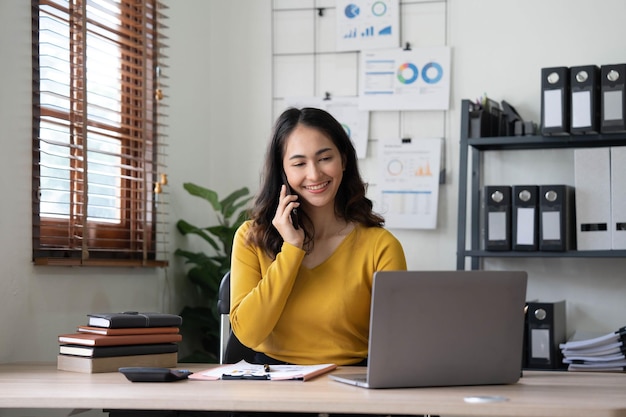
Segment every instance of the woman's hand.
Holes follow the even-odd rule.
[[[297,247],[302,248],[304,239],[304,233],[301,228],[297,229],[294,226],[291,219],[291,212],[300,206],[297,195],[291,195],[287,194],[287,189],[284,183],[281,187],[278,206],[274,217],[272,221],[273,226],[278,230],[284,241],[289,243]]]

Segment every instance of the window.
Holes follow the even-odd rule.
[[[166,237],[167,179],[164,162],[166,148],[161,132],[164,127],[161,114],[163,79],[160,66],[163,8],[156,0],[33,0],[33,167],[33,261],[37,265],[128,266],[167,266]]]

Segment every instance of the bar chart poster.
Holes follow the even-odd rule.
[[[445,110],[449,109],[451,52],[449,47],[426,47],[407,50],[399,48],[389,50],[369,51],[361,53],[359,81],[359,107],[364,110]]]
[[[357,51],[375,49],[399,47],[399,0],[336,0],[337,29],[336,46],[338,51]]]

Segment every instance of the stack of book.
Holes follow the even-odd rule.
[[[559,345],[563,356],[563,362],[568,365],[568,370],[573,371],[626,371],[626,349],[624,345],[626,341],[626,325],[616,331],[610,333],[592,337],[583,337],[575,334],[573,338],[565,343]]]
[[[178,344],[182,339],[179,329],[183,319],[177,315],[162,313],[147,313],[125,312],[118,313],[88,314],[88,321],[86,325],[78,326],[76,333],[58,335],[59,351],[57,358],[57,369],[61,370],[86,373],[117,372],[120,367],[144,366],[149,367],[176,367],[178,360]]]

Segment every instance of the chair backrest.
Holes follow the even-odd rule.
[[[230,271],[224,275],[222,279],[218,290],[217,307],[218,313],[221,315],[228,315],[230,308]]]
[[[220,363],[225,364],[230,364],[238,362],[243,359],[253,364],[256,352],[242,344],[233,332],[230,326],[229,316],[230,308],[230,272],[227,272],[221,280],[218,292],[217,309],[221,316],[220,357]]]

